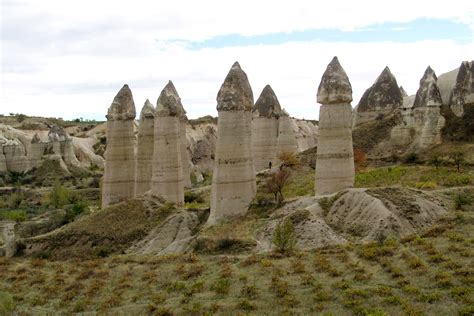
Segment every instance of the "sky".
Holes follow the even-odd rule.
[[[385,66],[389,67],[400,85],[410,94],[415,94],[425,69],[429,64],[439,75],[458,67],[462,60],[474,60],[474,7],[472,0],[430,1],[421,0],[415,1],[346,0],[330,1],[277,0],[227,1],[202,0],[196,1],[92,0],[0,0],[1,35],[0,52],[0,114],[16,113],[70,119],[78,118],[103,120],[109,106],[123,84],[128,84],[132,90],[138,114],[147,98],[154,104],[169,79],[173,81],[190,118],[216,114],[216,95],[231,65],[237,60],[248,76],[256,100],[266,83],[272,86],[282,106],[295,118],[317,119],[319,114],[316,94],[323,72],[334,55],[338,57],[353,86],[353,107],[357,104],[365,89],[371,86]]]

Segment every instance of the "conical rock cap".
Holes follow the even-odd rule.
[[[217,111],[251,111],[254,103],[253,94],[251,87],[246,74],[241,68],[238,62],[235,62],[226,77],[217,95]]]
[[[120,90],[115,97],[111,105],[108,110],[106,117],[109,120],[133,120],[136,116],[136,112],[132,92],[126,83]]]
[[[321,82],[318,88],[317,97],[317,102],[322,104],[326,104],[349,103],[352,101],[352,88],[350,82],[346,73],[340,64],[337,57],[334,57],[330,63],[328,64],[327,68],[322,77]]]

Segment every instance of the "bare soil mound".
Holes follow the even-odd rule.
[[[121,253],[140,240],[167,218],[174,208],[163,203],[160,199],[153,197],[142,197],[144,198],[130,200],[80,218],[72,223],[50,233],[22,240],[24,254],[42,257],[50,257],[54,259],[63,259],[74,257],[88,258],[99,256],[105,256],[112,253]]]

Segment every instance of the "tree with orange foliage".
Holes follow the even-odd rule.
[[[266,183],[266,187],[268,192],[273,194],[276,202],[280,205],[281,205],[284,200],[284,197],[282,193],[283,187],[287,184],[290,174],[289,170],[286,169],[288,168],[282,168],[277,171],[271,174],[271,176],[267,179]]]
[[[289,167],[292,168],[297,166],[301,163],[300,162],[296,154],[296,153],[289,151],[281,151],[277,156],[277,158],[281,161],[281,165],[285,167]]]
[[[358,171],[363,170],[367,165],[367,156],[365,153],[365,152],[358,148],[355,148],[354,151],[354,158],[355,170]]]

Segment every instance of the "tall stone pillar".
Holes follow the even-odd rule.
[[[278,136],[276,150],[277,157],[281,152],[290,152],[297,153],[298,147],[296,137],[289,114],[283,109],[280,114],[278,121]],[[279,163],[278,158],[276,163]]]
[[[0,248],[0,256],[4,256],[8,258],[12,257],[16,254],[17,246],[16,238],[15,233],[15,221],[0,221],[0,241],[1,239]]]
[[[352,100],[352,89],[348,78],[344,70],[335,56],[323,74],[321,82],[318,89],[317,98],[317,102],[322,104],[320,108],[319,119],[319,135],[317,153],[316,168],[315,189],[316,195],[330,194],[345,188],[353,188],[355,177],[351,124],[352,118],[352,109],[350,104]]]
[[[181,100],[172,82],[170,80],[158,97],[155,117],[155,121],[153,165],[152,192],[156,195],[163,197],[166,201],[180,205],[184,205],[184,191],[183,172],[181,155],[180,124],[180,118],[183,114]]]
[[[474,106],[474,61],[463,61],[459,69],[458,73],[456,77],[456,81],[450,96],[450,108],[453,110],[454,114],[460,117],[464,115],[465,106]]]
[[[180,118],[180,148],[182,163],[183,175],[183,179],[184,187],[189,188],[192,186],[191,180],[190,163],[190,159],[188,154],[187,145],[187,136],[186,130],[188,119],[185,114],[186,112],[182,106],[182,114]]]
[[[420,86],[416,94],[413,107],[415,114],[419,113],[421,129],[420,142],[420,148],[426,148],[441,143],[441,130],[445,124],[445,120],[440,111],[442,104],[442,98],[437,83],[437,77],[434,71],[428,66],[420,82]]]
[[[251,148],[251,121],[253,102],[253,94],[247,76],[236,61],[230,70],[217,95],[217,101],[218,121],[216,151],[211,193],[211,209],[208,224],[211,225],[222,220],[245,214],[251,201],[256,194],[256,181]]]
[[[29,164],[29,168],[36,168],[40,166],[46,145],[45,143],[41,142],[41,141],[38,134],[35,134],[32,139],[29,150],[27,155]]]
[[[148,99],[147,99],[141,111],[138,130],[137,145],[136,168],[136,172],[135,195],[141,195],[150,190],[151,189],[154,143],[154,131],[155,109]]]
[[[253,159],[256,172],[269,168],[269,163],[274,161],[276,157],[276,148],[278,136],[278,120],[281,110],[279,102],[273,90],[270,85],[266,85],[256,102],[253,108],[252,131],[252,143]]]
[[[107,148],[105,154],[105,167],[103,180],[102,197],[102,207],[104,208],[111,204],[114,204],[134,197],[135,173],[135,158],[134,149],[135,145],[134,124],[136,113],[132,92],[128,85],[124,85],[121,90],[117,94],[108,110],[107,119]]]

